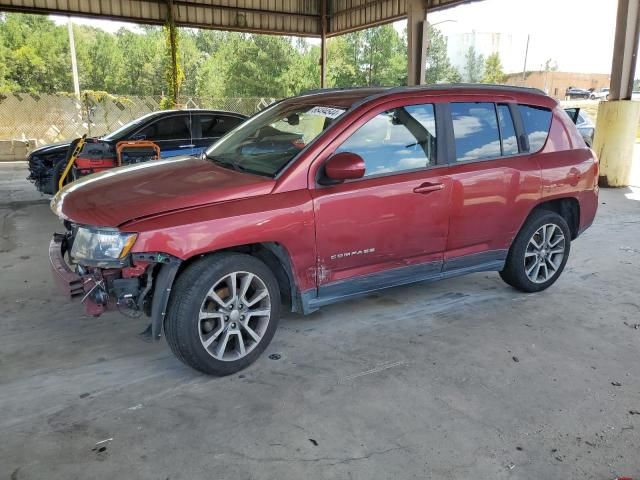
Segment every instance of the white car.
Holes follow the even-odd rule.
[[[608,88],[601,88],[591,92],[591,94],[589,98],[592,100],[608,100],[610,89]]]

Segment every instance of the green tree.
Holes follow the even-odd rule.
[[[122,51],[118,48],[116,36],[95,28],[74,26],[74,35],[76,39],[76,51],[80,85],[82,89],[102,91],[113,93],[122,93],[122,79],[126,77],[126,72],[123,71],[123,64],[124,60]]]
[[[178,94],[185,96],[199,95],[213,97],[246,96],[264,96],[283,97],[318,87],[320,82],[319,48],[303,39],[205,30],[178,29],[178,63],[186,76]],[[163,27],[141,26],[135,31],[124,29],[111,33],[92,27],[75,25],[76,48],[81,89],[107,92],[116,95],[170,95],[166,74],[172,65]],[[7,91],[19,90],[40,93],[72,91],[71,68],[66,25],[58,25],[44,16],[14,14],[0,15],[0,90]],[[399,33],[390,24],[329,39],[327,85],[343,87],[357,86],[398,85],[406,83],[406,36]],[[436,65],[445,65],[434,81],[450,81],[459,76],[454,70],[447,71],[446,42],[434,34],[434,43],[441,45],[433,48],[431,55],[436,56],[439,47],[446,57],[433,60]]]
[[[463,81],[462,76],[458,70],[458,69],[452,66],[451,72],[449,78],[449,82],[452,83],[460,83]]]
[[[363,53],[365,80],[367,86],[391,85],[392,86],[406,83],[406,46],[398,33],[392,25],[377,26],[363,31]]]
[[[9,52],[2,42],[0,37],[0,92],[6,92],[14,90],[16,86],[10,82],[7,78],[8,73],[9,69],[7,65],[7,59],[9,55]]]
[[[452,65],[448,56],[447,47],[447,40],[439,30],[429,25],[428,28],[428,45],[426,57],[426,67],[425,82],[428,84],[442,83],[444,82],[457,83],[461,81],[460,75],[456,68]]]
[[[196,94],[197,78],[199,71],[207,57],[206,53],[198,48],[197,36],[193,31],[185,30],[181,30],[180,35],[179,62],[184,73],[185,78],[181,90],[181,95],[192,96]]]
[[[483,76],[484,64],[484,58],[482,54],[477,54],[474,47],[471,45],[465,55],[465,81],[472,83],[478,83],[482,80]]]
[[[306,40],[299,38],[295,41],[294,47],[297,51],[297,54],[293,56],[290,66],[283,75],[283,82],[288,95],[296,95],[306,90],[315,89],[320,87],[320,66],[319,62],[320,56],[320,48],[316,46],[310,46]]]
[[[286,72],[290,68],[296,52],[289,39],[275,36],[246,34],[230,34],[214,55],[206,60],[198,76],[197,87],[198,95],[214,97],[230,97],[237,96],[242,97],[265,96],[281,97],[286,96],[289,92],[286,81],[287,77]]]
[[[197,30],[192,34],[197,48],[206,55],[210,56],[216,53],[216,52],[225,41],[230,34],[228,32],[212,30]]]
[[[499,54],[500,53],[496,52],[487,57],[484,66],[484,73],[482,81],[484,83],[495,84],[499,84],[504,82],[505,78],[505,73],[504,73]]]
[[[406,84],[407,75],[406,68],[406,39],[395,30],[392,25],[384,25],[330,39],[328,45],[328,85],[338,87],[396,85]]]
[[[558,70],[558,66],[556,61],[551,58],[550,58],[545,61],[545,63],[542,69],[546,72],[556,71]]]
[[[327,81],[328,86],[335,87],[348,87],[360,85],[364,85],[364,78],[360,68],[360,47],[358,41],[360,32],[354,33],[332,38],[328,40],[327,47],[327,66],[328,68]]]
[[[126,53],[123,57],[122,68],[125,73],[120,80],[120,91],[115,93],[146,95],[159,95],[167,92],[163,71],[163,60],[166,54],[165,38],[161,27],[143,27],[143,34],[135,33],[122,28],[117,34],[117,44],[120,51]]]
[[[38,15],[6,14],[0,17],[0,36],[3,47],[4,61],[4,86],[17,90],[46,93],[62,90],[69,90],[72,86],[69,47],[66,33],[66,29],[58,27],[46,17]]]

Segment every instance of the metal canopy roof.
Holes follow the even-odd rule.
[[[397,20],[406,17],[408,0],[173,0],[177,26],[228,30],[249,32],[309,36],[321,36],[325,19],[327,37]],[[0,0],[0,11],[17,11],[27,13],[43,13],[91,17],[151,24],[163,24],[167,17],[168,0]],[[423,0],[428,10],[435,10],[474,0]]]

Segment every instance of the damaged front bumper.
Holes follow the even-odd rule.
[[[58,286],[71,298],[73,298],[84,294],[83,280],[81,276],[71,270],[64,258],[67,248],[66,243],[67,235],[55,233],[49,245],[49,256],[51,271]]]
[[[71,300],[81,300],[88,315],[98,316],[108,310],[130,311],[137,315],[144,313],[151,318],[150,334],[152,339],[158,339],[161,334],[163,322],[173,282],[181,263],[180,259],[162,253],[134,254],[129,257],[125,265],[114,268],[104,268],[86,265],[71,265],[66,260],[73,241],[72,233],[62,234],[55,233],[49,245],[49,256],[51,269],[56,283]]]
[[[106,290],[106,284],[103,270],[97,269],[92,270],[79,268],[74,271],[65,260],[69,246],[69,235],[55,233],[49,245],[49,257],[51,270],[55,281],[62,291],[71,299],[80,299],[84,305],[86,313],[97,316],[105,311],[118,308],[116,302],[110,300]],[[110,269],[111,275],[115,274],[114,269]]]

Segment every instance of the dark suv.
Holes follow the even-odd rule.
[[[153,112],[136,119],[122,126],[113,132],[102,137],[90,140],[85,146],[77,162],[80,168],[78,173],[84,174],[115,167],[116,147],[117,143],[126,140],[149,140],[159,146],[161,158],[198,154],[226,133],[244,121],[247,117],[238,113],[211,110],[187,109],[185,110],[168,110]],[[41,147],[32,151],[27,158],[30,172],[27,179],[34,183],[39,191],[46,194],[55,194],[58,190],[58,181],[69,157],[72,142],[62,142]]]
[[[327,91],[286,99],[260,112],[208,149],[201,157],[141,164],[87,177],[64,189],[53,199],[52,210],[63,220],[68,231],[54,236],[49,249],[54,270],[71,296],[84,299],[87,311],[93,315],[112,308],[129,309],[150,315],[149,337],[157,340],[163,331],[172,350],[181,361],[205,373],[225,375],[253,363],[273,337],[283,305],[296,312],[309,313],[328,304],[388,287],[485,271],[497,271],[507,284],[527,293],[546,289],[558,279],[568,259],[571,244],[593,221],[597,207],[598,162],[559,103],[536,90],[479,85]]]

